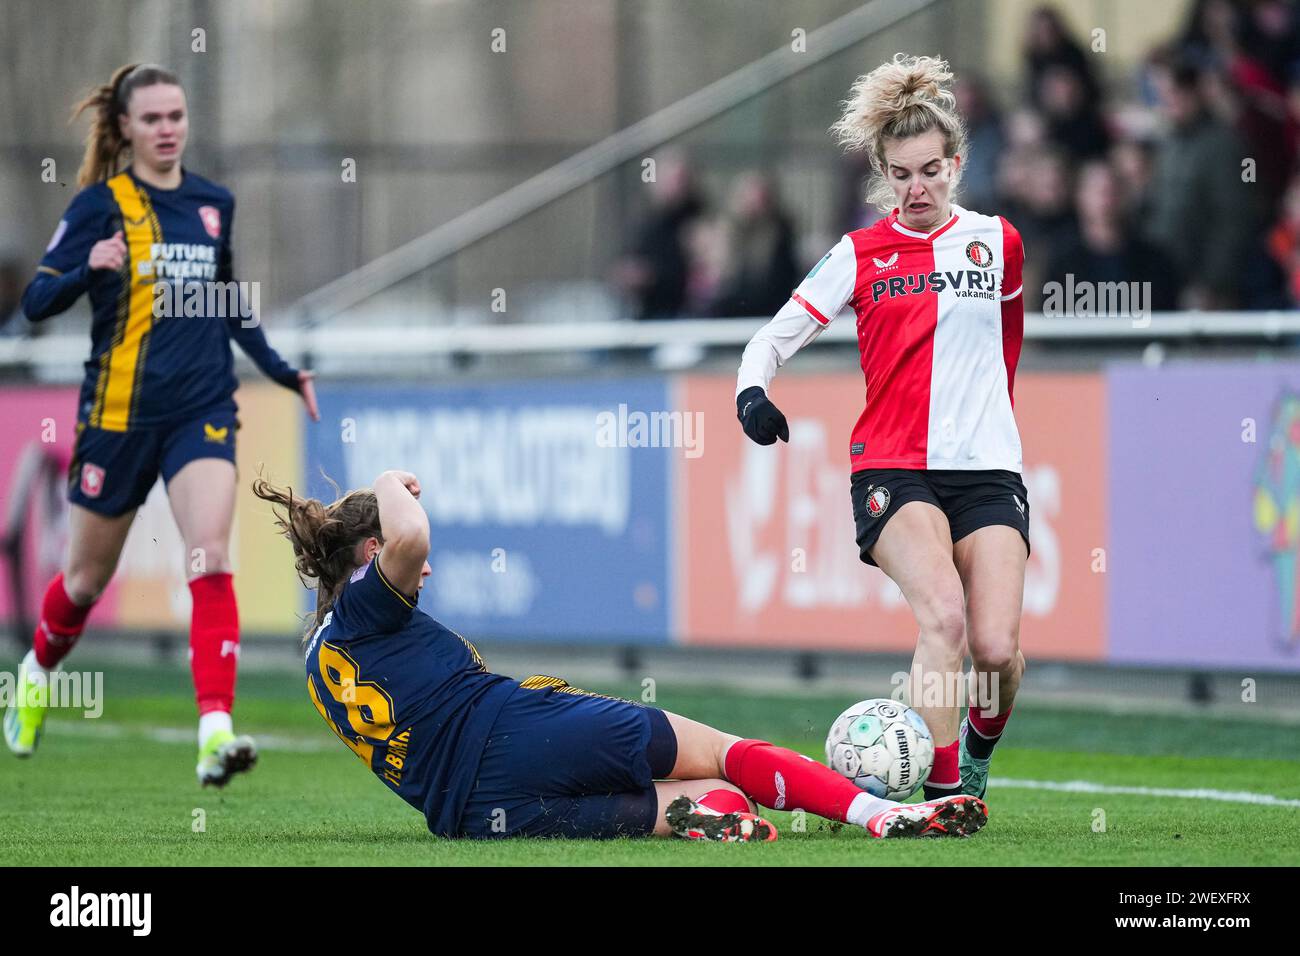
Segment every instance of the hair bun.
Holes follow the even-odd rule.
[[[937,56],[917,56],[899,53],[872,71],[857,78],[843,107],[841,117],[830,130],[847,150],[867,152],[877,178],[868,199],[885,211],[893,205],[892,194],[883,179],[884,143],[891,139],[903,139],[933,130],[943,133],[947,157],[966,152],[965,130],[956,110],[956,99],[949,86],[953,78],[948,62]]]
[[[941,82],[951,78],[951,74],[940,73],[931,69],[914,66],[899,80],[896,97],[899,107],[903,108],[917,102],[928,100],[932,101],[940,99],[942,95]]]

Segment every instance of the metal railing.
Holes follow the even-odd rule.
[[[461,215],[309,293],[285,309],[299,324],[316,325],[452,256],[616,168],[714,118],[836,54],[933,4],[937,0],[874,0],[808,33],[804,51],[796,54],[787,44],[684,98],[619,131]]]
[[[636,322],[627,320],[554,324],[501,324],[470,326],[419,326],[366,323],[273,329],[269,340],[286,358],[329,357],[336,369],[348,359],[404,358],[469,354],[520,355],[609,350],[650,350],[666,346],[742,347],[767,317],[747,319],[692,319]],[[1155,314],[1146,319],[1061,317],[1032,314],[1025,318],[1026,341],[1147,343],[1186,340],[1251,340],[1273,346],[1290,337],[1300,337],[1300,312],[1178,312]],[[79,368],[89,352],[88,335],[81,333],[0,340],[0,368],[20,366],[47,370]],[[818,343],[850,343],[857,339],[856,323],[851,313],[844,313],[819,336]]]

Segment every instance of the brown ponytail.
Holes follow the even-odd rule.
[[[118,69],[107,84],[93,88],[73,109],[71,120],[75,120],[86,110],[92,111],[91,126],[85,141],[85,150],[78,176],[78,185],[82,188],[108,179],[119,171],[119,158],[131,146],[122,136],[118,117],[128,111],[131,95],[136,89],[157,84],[182,85],[176,75],[163,67],[149,64],[128,64]]]
[[[357,546],[369,537],[382,538],[377,500],[373,490],[362,489],[349,492],[328,505],[316,499],[296,497],[291,488],[279,489],[260,477],[253,482],[252,490],[256,496],[285,510],[274,510],[277,526],[293,546],[296,571],[304,586],[317,590],[317,606],[307,629],[308,636],[316,629],[352,573],[358,566]]]

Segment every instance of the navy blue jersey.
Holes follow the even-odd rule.
[[[397,795],[425,814],[430,830],[441,836],[455,836],[494,721],[507,700],[519,689],[519,682],[489,672],[473,645],[417,608],[415,598],[401,593],[384,576],[376,559],[356,571],[309,641],[305,660],[309,695],[324,719],[349,748]]]
[[[162,190],[136,179],[130,169],[78,193],[59,224],[34,279],[23,294],[23,310],[33,322],[65,311],[83,293],[89,293],[92,309],[92,347],[81,392],[78,417],[84,424],[111,431],[173,423],[230,398],[237,386],[229,339],[234,338],[265,374],[285,387],[297,389],[297,373],[270,347],[256,322],[238,314],[248,306],[228,296],[197,294],[214,282],[233,283],[232,229],[235,201],[230,191],[187,170],[178,189]],[[128,253],[120,271],[89,270],[88,257],[92,246],[121,229]],[[155,308],[155,285],[171,280],[176,308]]]

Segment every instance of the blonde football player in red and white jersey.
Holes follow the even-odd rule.
[[[986,793],[990,756],[1009,716],[1025,665],[1018,643],[1024,578],[1029,549],[1029,507],[1022,475],[1021,445],[1013,411],[1013,386],[1023,333],[1022,248],[1019,233],[1005,219],[964,209],[953,202],[967,140],[948,85],[953,77],[942,59],[899,55],[854,83],[844,114],[832,129],[846,147],[867,152],[874,172],[870,199],[889,215],[868,228],[849,233],[815,266],[774,319],[757,332],[744,351],[737,386],[738,415],[750,439],[764,445],[789,438],[786,420],[766,394],[775,372],[842,312],[853,311],[865,380],[865,406],[849,439],[852,502],[861,560],[879,567],[897,583],[917,618],[919,633],[909,685],[912,701],[933,732],[937,758],[925,791],[928,800],[959,791],[981,797]],[[952,692],[968,651],[973,661],[970,708],[965,722]]]

